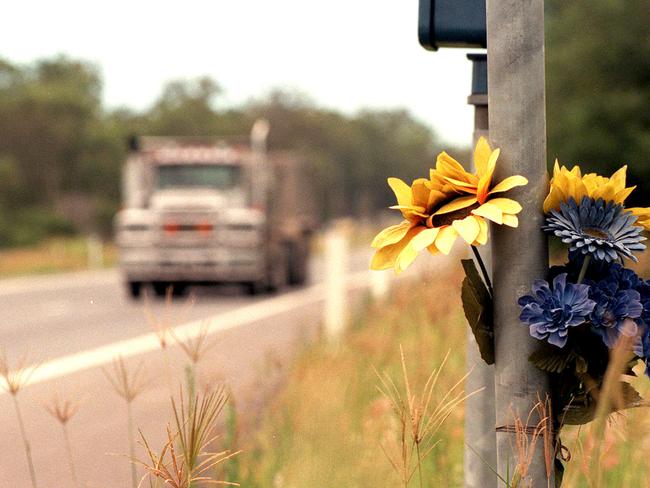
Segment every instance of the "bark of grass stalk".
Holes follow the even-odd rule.
[[[237,412],[235,403],[231,394],[230,398],[225,407],[225,421],[226,427],[225,444],[227,448],[234,452],[236,448],[237,440]],[[235,482],[239,477],[239,457],[233,457],[227,461],[224,468],[225,474],[225,480],[228,482]]]
[[[129,447],[130,459],[135,459],[135,449],[134,426],[134,422],[131,402],[127,402],[127,415],[128,433]],[[137,488],[138,487],[138,483],[136,466],[133,462],[131,465],[132,487]]]
[[[17,398],[16,394],[12,395],[15,408],[21,435],[27,460],[31,483],[33,488],[37,488],[37,484],[34,466],[31,451],[31,446],[27,436],[21,412]]]
[[[70,472],[73,483],[76,488],[80,488],[73,456],[72,447],[66,423],[62,424],[63,435],[66,449],[66,450]]]
[[[189,398],[188,407],[188,412],[192,412],[194,406],[196,386],[196,379],[195,364],[188,364],[185,368],[185,372],[187,388]]]

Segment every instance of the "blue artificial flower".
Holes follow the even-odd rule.
[[[621,334],[632,337],[637,335],[638,329],[635,319],[641,317],[643,310],[640,293],[628,286],[634,281],[632,276],[621,269],[616,269],[607,277],[597,282],[586,282],[589,286],[589,296],[596,304],[589,317],[592,325],[592,330],[600,336],[609,348],[613,348],[618,340]],[[629,278],[631,282],[625,280]]]
[[[650,324],[650,281],[646,281],[642,279],[632,270],[624,267],[617,263],[607,267],[606,270],[598,274],[595,280],[608,280],[616,282],[619,290],[634,290],[638,292],[640,296],[640,301],[642,308],[641,314],[635,321],[640,325]]]
[[[522,309],[520,320],[529,326],[530,334],[534,337],[541,340],[547,339],[549,343],[561,348],[565,346],[567,341],[568,329],[585,323],[597,303],[589,298],[589,286],[584,284],[577,284],[567,283],[567,274],[563,273],[554,278],[552,290],[547,281],[537,279],[532,285],[532,295],[522,296],[518,302]]]
[[[638,218],[625,210],[623,206],[610,201],[606,202],[603,198],[593,199],[585,196],[579,204],[572,198],[560,205],[560,209],[551,210],[546,219],[546,224],[543,228],[546,232],[551,233],[561,238],[564,243],[569,245],[570,253],[587,255],[599,261],[612,262],[619,258],[627,258],[638,261],[632,252],[644,250],[646,246],[640,242],[646,239],[641,235],[642,227],[634,225]]]

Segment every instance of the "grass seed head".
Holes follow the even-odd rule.
[[[196,397],[186,406],[182,393],[179,406],[172,398],[172,406],[175,423],[175,431],[167,425],[167,439],[160,453],[155,453],[141,431],[141,444],[147,453],[148,460],[144,462],[135,460],[147,472],[141,480],[140,485],[148,478],[156,478],[172,488],[187,488],[204,485],[218,485],[240,486],[236,483],[216,480],[208,473],[219,464],[237,455],[241,451],[231,452],[227,450],[215,453],[208,452],[210,444],[217,438],[213,434],[216,421],[228,400],[228,394],[223,386],[212,393]]]
[[[78,412],[80,404],[79,402],[75,402],[71,400],[61,400],[58,394],[55,394],[50,403],[44,406],[45,410],[63,425],[66,425],[74,416]]]
[[[135,369],[131,371],[127,368],[123,358],[119,356],[112,362],[112,369],[103,368],[103,371],[116,393],[128,403],[133,402],[147,387],[149,382],[144,373],[144,362],[139,362]]]
[[[29,382],[33,374],[38,368],[39,364],[35,363],[29,365],[29,359],[27,354],[23,355],[12,368],[10,364],[5,350],[3,348],[0,352],[0,377],[3,381],[2,388],[9,393],[14,396]]]
[[[194,338],[189,335],[181,338],[173,329],[169,329],[169,333],[174,340],[183,351],[191,362],[195,364],[199,362],[204,356],[207,351],[216,345],[216,341],[207,341],[210,325],[208,321],[203,321],[200,326],[199,332]]]

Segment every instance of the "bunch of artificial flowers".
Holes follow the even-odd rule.
[[[541,279],[533,282],[531,293],[519,298],[522,323],[528,327],[532,336],[540,340],[540,347],[529,359],[538,367],[552,374],[554,382],[552,387],[556,424],[582,424],[594,419],[598,389],[602,386],[609,362],[610,352],[624,338],[632,356],[624,374],[634,374],[632,369],[640,360],[646,365],[646,374],[650,377],[650,280],[643,280],[632,270],[624,267],[625,260],[637,261],[635,254],[645,249],[643,230],[650,230],[650,208],[626,208],[623,203],[636,187],[626,187],[626,166],[607,178],[592,173],[583,175],[578,165],[569,170],[556,162],[544,208],[546,218],[543,231],[560,238],[568,248],[568,261],[565,265],[552,267],[546,280]],[[521,204],[501,194],[528,183],[524,176],[513,175],[496,184],[492,179],[500,151],[491,148],[485,138],[480,138],[474,151],[475,173],[467,172],[461,164],[445,152],[439,154],[429,177],[414,180],[410,186],[397,178],[389,178],[388,183],[396,195],[397,205],[390,208],[401,211],[404,221],[380,231],[371,244],[376,250],[370,268],[379,270],[392,268],[398,273],[410,266],[420,252],[426,249],[432,254],[449,254],[458,237],[471,246],[482,272],[482,279],[472,260],[461,260],[466,274],[461,293],[464,311],[477,342],[482,357],[489,364],[494,363],[494,330],[492,322],[492,293],[491,284],[477,247],[488,242],[488,223],[517,227]],[[646,404],[627,382],[621,382],[625,408]]]
[[[531,335],[544,343],[530,358],[535,365],[552,374],[555,409],[558,413],[558,423],[583,424],[593,419],[599,390],[602,385],[609,362],[610,350],[618,345],[630,348],[630,361],[624,373],[634,375],[632,368],[642,360],[650,377],[650,281],[643,280],[632,270],[624,267],[626,260],[637,261],[636,253],[645,250],[643,230],[650,228],[650,208],[626,208],[623,203],[636,187],[626,187],[626,166],[608,178],[593,174],[582,175],[578,165],[569,170],[556,162],[548,196],[544,203],[545,220],[544,231],[559,238],[568,248],[568,263],[550,268],[548,280],[538,280],[533,283],[531,293],[521,297],[518,304],[522,307],[520,319],[529,329]],[[643,405],[642,399],[627,382],[620,383],[625,408]]]

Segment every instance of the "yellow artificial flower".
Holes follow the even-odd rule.
[[[546,214],[551,210],[560,208],[560,204],[572,198],[579,203],[584,196],[596,199],[601,198],[621,205],[636,187],[626,187],[626,175],[627,165],[618,170],[609,178],[592,173],[582,175],[579,166],[575,166],[570,170],[563,166],[561,167],[556,159],[554,167],[553,176],[550,182],[550,191],[544,202],[543,210]]]
[[[550,191],[544,202],[544,212],[547,213],[554,209],[559,209],[561,203],[573,198],[576,202],[580,202],[584,196],[596,199],[600,198],[622,205],[637,186],[626,187],[626,175],[627,165],[623,166],[608,178],[592,173],[582,175],[580,167],[576,165],[570,170],[564,166],[560,166],[556,159],[554,167],[553,176],[550,182]],[[625,209],[637,217],[637,224],[650,231],[650,208],[636,207]]]
[[[377,250],[371,262],[371,268],[379,270],[393,268],[398,272],[406,269],[425,248],[432,254],[449,254],[456,238],[460,236],[468,244],[476,246],[485,244],[489,238],[487,220],[513,227],[518,227],[517,215],[523,207],[517,202],[507,198],[493,198],[494,194],[504,192],[514,187],[527,184],[527,180],[520,176],[510,177],[490,189],[492,176],[500,150],[491,151],[486,140],[481,137],[476,148],[475,157],[477,168],[477,174],[469,173],[456,161],[444,152],[438,157],[436,168],[431,170],[429,179],[421,178],[414,181],[410,187],[399,178],[389,178],[388,183],[396,196],[398,204],[390,208],[400,210],[405,219],[402,223],[388,227],[379,233],[371,244]]]

